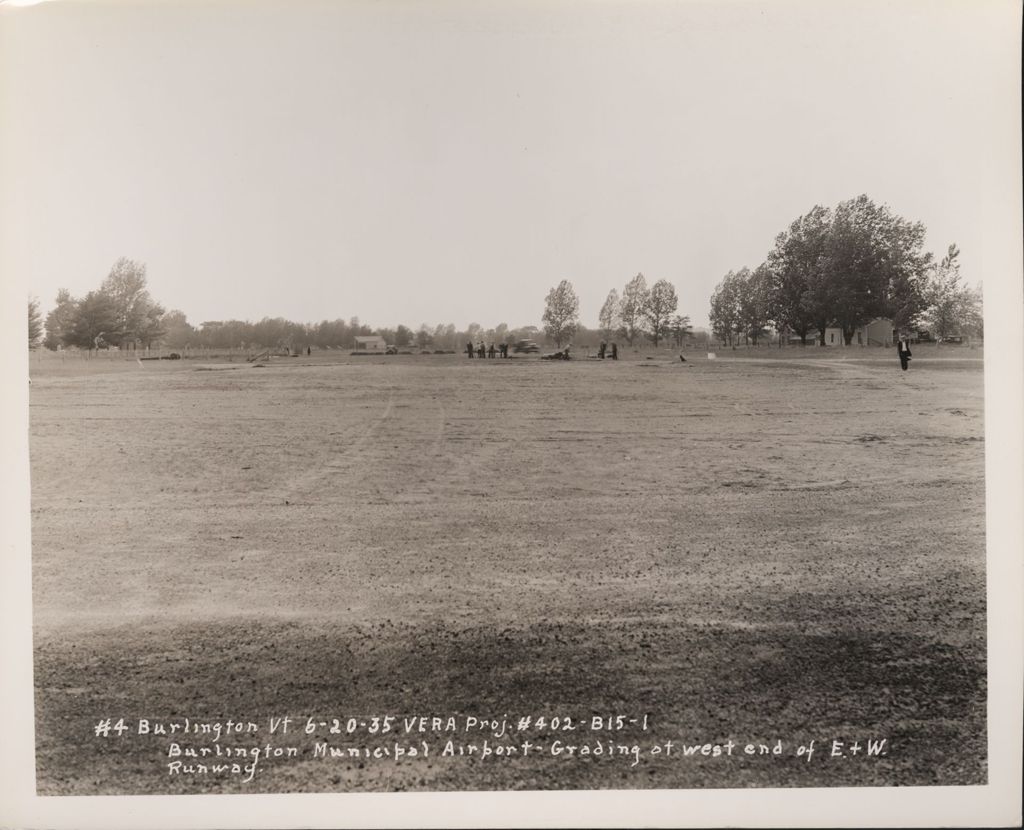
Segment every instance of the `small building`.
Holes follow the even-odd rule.
[[[894,341],[894,331],[892,321],[884,318],[877,318],[866,324],[855,329],[850,345],[891,346]],[[825,346],[844,346],[844,341],[842,329],[837,327],[828,327],[825,333]]]
[[[382,354],[386,353],[387,345],[385,339],[380,336],[355,336],[355,350],[359,352],[378,352]]]

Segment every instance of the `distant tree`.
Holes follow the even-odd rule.
[[[690,336],[692,332],[692,327],[688,316],[675,314],[672,318],[669,324],[669,331],[676,346],[681,347],[685,339]]]
[[[425,349],[432,343],[433,339],[429,326],[425,323],[423,323],[416,333],[415,340],[417,346],[421,349]]]
[[[959,248],[954,244],[949,246],[946,255],[938,265],[932,267],[926,280],[923,295],[926,307],[920,319],[936,338],[942,339],[955,335],[980,333],[982,329],[981,293],[961,284]]]
[[[965,333],[971,336],[984,337],[983,296],[983,286],[979,284],[976,289],[968,289],[970,295],[968,304],[965,310],[965,318],[964,323],[965,329]]]
[[[509,342],[514,342],[518,340],[539,340],[541,333],[540,328],[530,325],[509,330]]]
[[[157,304],[153,304],[148,307],[135,332],[135,337],[143,346],[148,347],[163,339],[165,332],[163,325],[164,308]]]
[[[213,341],[219,337],[221,330],[226,327],[224,321],[203,321],[200,325],[197,338],[199,343],[202,347],[212,347],[220,344]],[[243,338],[251,343],[251,339]]]
[[[677,309],[678,305],[678,298],[674,285],[663,279],[656,282],[647,293],[646,300],[641,311],[642,317],[646,324],[646,329],[656,348],[659,344],[659,340],[667,333],[670,319]]]
[[[615,331],[618,330],[621,324],[620,301],[618,291],[614,287],[610,291],[599,313],[599,326],[605,339],[612,337]]]
[[[100,291],[108,296],[115,315],[114,326],[107,339],[112,344],[120,345],[126,341],[140,341],[146,343],[159,337],[159,320],[164,310],[153,301],[146,287],[146,266],[123,256],[116,261],[109,274],[100,287]]]
[[[414,338],[414,334],[410,328],[403,325],[398,325],[394,337],[394,345],[401,347],[406,347],[412,344]]]
[[[738,311],[743,333],[750,338],[754,345],[758,345],[758,339],[765,334],[769,321],[770,296],[772,285],[771,274],[767,265],[763,263],[751,272],[744,268],[742,282],[738,287]]]
[[[224,335],[216,345],[220,347],[233,347],[241,340],[251,344],[257,344],[262,347],[292,350],[292,344],[287,320],[281,317],[271,318],[265,317],[253,324],[231,325],[225,326],[221,330]],[[239,334],[234,333],[240,330]]]
[[[724,345],[733,345],[735,333],[743,328],[740,315],[739,292],[738,287],[743,278],[731,270],[714,289],[710,303],[709,319],[714,336]]]
[[[345,320],[339,318],[332,321],[325,320],[318,324],[311,332],[311,337],[316,345],[321,348],[353,348],[354,344],[352,329]]]
[[[171,349],[182,349],[190,345],[196,337],[196,331],[187,321],[186,315],[178,310],[170,310],[163,315],[160,322],[163,333],[163,341]]]
[[[73,298],[68,290],[63,288],[58,291],[55,306],[47,316],[45,321],[46,335],[43,345],[47,348],[53,350],[65,345],[70,345],[69,338],[77,312],[77,301]]]
[[[563,340],[571,338],[578,326],[578,317],[579,303],[578,298],[570,282],[566,280],[562,280],[557,287],[553,288],[547,295],[545,308],[542,318],[546,334],[553,339],[560,349]]]
[[[78,303],[71,330],[65,335],[65,343],[86,349],[103,348],[117,343],[119,318],[118,313],[110,296],[103,291],[91,291]]]
[[[39,345],[43,332],[43,325],[39,307],[38,299],[30,297],[28,300],[27,320],[28,324],[28,345],[29,349],[34,349]]]
[[[643,311],[647,303],[648,291],[645,276],[639,272],[625,287],[619,306],[619,314],[624,335],[628,342],[632,346],[637,333],[642,331]]]
[[[596,348],[601,341],[605,339],[601,329],[591,329],[580,323],[577,327],[576,331],[572,338],[573,344],[579,347],[592,347]]]

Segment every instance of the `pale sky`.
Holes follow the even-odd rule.
[[[379,0],[262,2],[58,2],[0,10],[0,107],[4,156],[0,263],[49,309],[60,286],[79,296],[98,286],[120,255],[146,262],[152,296],[197,324],[205,320],[281,316],[304,323],[356,315],[373,326],[539,324],[547,290],[567,278],[580,294],[582,323],[593,327],[606,294],[638,273],[676,285],[681,313],[706,326],[710,292],[727,271],[761,263],[778,232],[817,203],[832,205],[863,193],[929,228],[928,248],[940,256],[951,241],[960,245],[963,275],[971,284],[1008,278],[997,250],[1020,233],[1016,212],[1006,210],[1007,149],[1019,155],[1019,9],[1004,0],[845,2],[452,2]]]

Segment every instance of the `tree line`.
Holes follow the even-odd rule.
[[[813,332],[824,345],[827,328],[840,328],[848,346],[858,328],[878,318],[890,319],[896,328],[927,326],[935,337],[983,333],[982,293],[961,283],[959,251],[953,244],[939,262],[923,249],[925,230],[923,223],[908,221],[863,195],[830,208],[816,206],[780,233],[761,265],[728,272],[711,295],[709,316],[714,337],[728,345],[743,337],[756,344],[770,330],[797,336],[804,345]],[[512,328],[504,323],[488,330],[474,322],[462,331],[451,324],[371,328],[356,317],[309,324],[274,317],[256,321],[208,321],[194,327],[180,310],[167,311],[148,294],[145,265],[122,256],[98,288],[77,299],[66,289],[59,290],[53,310],[42,321],[37,300],[28,301],[29,347],[66,348],[148,348],[157,344],[169,348],[354,348],[356,336],[378,335],[399,348],[459,351],[466,342],[510,342],[547,336],[559,347],[573,340],[587,345],[621,336],[631,345],[648,338],[656,347],[665,340],[680,346],[693,335],[689,316],[679,314],[676,287],[662,278],[649,287],[642,272],[627,282],[622,291],[612,288],[600,310],[597,330],[580,324],[578,297],[570,281],[564,279],[546,295],[541,329],[531,326]]]
[[[59,289],[53,310],[42,320],[38,299],[28,299],[28,347],[96,349],[144,349],[156,346],[177,350],[198,349],[275,348],[297,350],[309,347],[355,349],[355,337],[377,335],[400,348],[440,351],[460,351],[465,342],[497,342],[541,338],[542,332],[536,325],[514,328],[504,322],[490,329],[475,322],[460,330],[453,323],[435,325],[421,324],[417,330],[401,324],[396,327],[370,327],[355,317],[302,324],[282,318],[264,318],[256,322],[236,320],[206,321],[195,327],[181,310],[167,310],[149,294],[145,264],[121,257],[97,289],[77,299],[66,289]],[[597,337],[581,327],[582,334]]]
[[[927,327],[935,337],[944,338],[954,334],[982,334],[981,292],[960,283],[959,250],[952,244],[940,262],[923,249],[926,228],[921,222],[911,222],[863,195],[830,208],[818,206],[792,222],[778,237],[761,265],[728,272],[711,295],[709,317],[714,336],[725,345],[742,338],[756,343],[772,326],[777,332],[794,334],[804,345],[812,332],[824,346],[827,328],[840,328],[845,345],[849,345],[857,329],[879,318],[891,320],[895,329]]]
[[[604,340],[622,336],[632,347],[638,337],[647,337],[656,348],[662,340],[671,338],[678,347],[692,332],[689,317],[677,314],[678,299],[675,287],[663,278],[649,288],[643,274],[639,273],[626,284],[621,296],[616,288],[611,289],[599,313],[598,330]],[[579,302],[572,284],[564,279],[546,297],[543,319],[545,333],[559,346],[582,330],[578,315]]]

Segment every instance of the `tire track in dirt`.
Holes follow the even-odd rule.
[[[428,398],[414,389],[403,390],[397,385],[389,388],[384,410],[352,440],[336,451],[325,453],[316,465],[288,481],[281,490],[286,501],[301,501],[303,494],[326,487],[331,480],[363,481],[363,496],[375,501],[388,501],[411,494],[429,495],[429,484],[440,475],[447,431],[447,413],[442,393]]]
[[[376,498],[383,501],[405,500],[431,495],[430,484],[441,475],[447,420],[447,411],[441,394],[426,396],[416,390],[409,390],[407,402],[400,400],[394,407],[394,417],[389,418],[375,435],[377,441],[367,452],[376,455],[373,466],[374,480],[370,486]]]
[[[878,376],[878,371],[869,371],[866,367],[842,360],[819,360],[808,362],[808,366],[821,366],[827,368],[837,369],[845,373],[858,379],[872,379]]]
[[[365,458],[374,438],[392,416],[394,408],[395,388],[391,386],[383,413],[362,430],[356,439],[332,454],[323,456],[320,462],[299,475],[291,478],[279,490],[288,502],[294,500],[302,494],[312,489],[318,489],[329,479],[342,473],[356,474]]]
[[[875,361],[870,362],[848,359],[813,358],[800,363],[800,368],[830,368],[856,375],[860,379],[873,379],[878,376],[878,372],[873,370],[890,365]],[[791,359],[751,358],[724,358],[722,362],[733,364],[746,364],[777,365],[792,368],[793,363]]]

